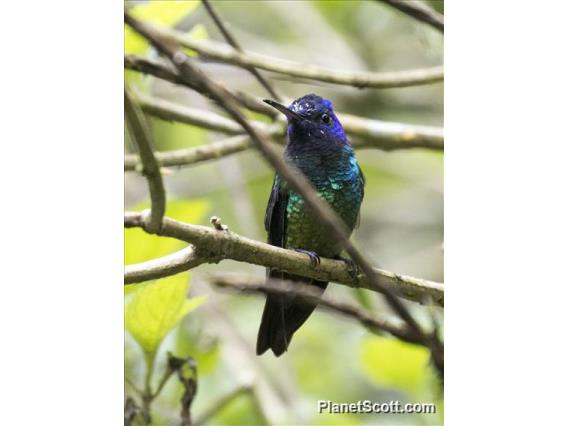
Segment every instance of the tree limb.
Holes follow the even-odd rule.
[[[229,231],[218,231],[213,228],[184,223],[165,217],[159,235],[178,239],[190,243],[190,247],[185,248],[173,254],[146,262],[125,266],[125,284],[129,284],[161,278],[179,273],[205,263],[217,263],[222,260],[233,260],[281,270],[293,275],[305,276],[319,280],[333,282],[355,288],[363,288],[377,292],[364,274],[353,276],[348,265],[343,261],[321,258],[320,264],[314,268],[304,254],[274,246],[244,237]],[[400,297],[419,303],[430,303],[440,306],[444,305],[444,284],[402,275],[376,268],[376,272],[381,275],[383,284]],[[129,212],[125,214],[125,228],[139,227],[145,230],[147,213]]]
[[[219,158],[247,150],[251,147],[251,141],[249,135],[239,135],[219,141],[196,147],[156,153],[156,158],[162,167],[174,167],[185,166],[213,159]],[[124,171],[134,171],[139,169],[139,157],[134,154],[125,155]]]
[[[399,322],[395,323],[384,318],[379,318],[368,313],[353,305],[338,301],[322,295],[315,289],[305,284],[287,280],[271,280],[267,281],[264,277],[222,274],[217,274],[210,277],[210,281],[216,285],[246,292],[253,292],[265,294],[273,294],[297,297],[306,302],[321,306],[355,319],[374,332],[381,332],[385,331],[405,341],[416,344],[423,344],[407,327]]]
[[[443,65],[429,68],[389,72],[356,72],[338,71],[317,66],[290,61],[246,51],[240,52],[233,49],[228,45],[210,40],[198,40],[172,29],[154,26],[153,29],[158,36],[167,37],[183,46],[192,50],[205,57],[236,65],[244,68],[253,67],[289,76],[341,85],[354,86],[358,88],[388,88],[405,87],[436,83],[443,81]]]
[[[163,120],[180,122],[201,127],[231,135],[240,134],[241,136],[197,147],[154,153],[161,166],[178,166],[187,165],[244,151],[252,146],[249,135],[243,135],[243,129],[235,121],[211,112],[182,106],[172,102],[143,95],[138,95],[141,108],[146,112]],[[425,148],[438,150],[443,149],[443,132],[441,128],[382,121],[368,119],[346,114],[338,114],[346,132],[354,137],[352,144],[356,149],[369,148],[376,148],[386,150],[418,148]],[[276,138],[277,141],[283,142],[285,129],[283,124],[268,124],[260,122],[251,122],[254,126]],[[136,171],[140,161],[138,155],[128,153],[125,157],[125,171]]]
[[[419,2],[415,1],[401,0],[378,0],[416,19],[429,25],[443,33],[444,33],[444,19],[443,15]]]
[[[361,140],[353,143],[355,147],[373,147],[386,150],[416,148],[424,148],[442,150],[444,146],[443,128],[429,126],[380,121],[356,116],[339,112],[337,114],[344,129],[348,135]],[[229,134],[244,134],[243,129],[237,122],[220,115],[208,111],[191,108],[158,98],[143,95],[139,95],[139,102],[144,111],[168,121],[177,121]],[[252,126],[272,136],[284,136],[286,129],[284,122],[269,124],[257,121],[251,121]]]
[[[148,225],[148,232],[155,233],[159,230],[165,211],[166,196],[159,165],[154,155],[150,138],[150,132],[142,112],[134,103],[129,93],[125,89],[124,96],[125,113],[127,126],[132,139],[138,150],[142,167],[142,174],[147,178],[151,201],[151,219]]]
[[[144,262],[125,266],[125,283],[135,283],[157,279],[183,272],[206,262],[206,259],[197,255],[194,247],[191,245],[170,255]]]
[[[124,65],[126,69],[146,74],[189,88],[206,97],[211,97],[205,93],[199,85],[191,81],[186,81],[181,78],[176,70],[171,67],[166,65],[161,62],[131,54],[124,54]],[[252,111],[258,112],[273,118],[277,116],[277,111],[246,93],[230,91],[231,95],[244,107]]]

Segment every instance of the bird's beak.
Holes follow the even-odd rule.
[[[303,119],[305,118],[298,114],[287,107],[279,103],[269,99],[264,99],[263,101],[269,105],[276,109],[282,113],[289,119],[294,119],[300,121],[305,120]]]

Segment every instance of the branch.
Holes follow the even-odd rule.
[[[183,79],[189,81],[196,81],[234,120],[238,122],[250,136],[252,141],[265,158],[288,185],[303,198],[305,204],[319,220],[329,233],[330,237],[344,248],[351,258],[361,269],[369,279],[370,283],[385,296],[386,300],[391,307],[407,324],[410,330],[430,349],[434,363],[443,378],[443,345],[437,337],[425,333],[405,306],[383,283],[380,275],[376,273],[370,262],[349,240],[349,231],[344,223],[327,202],[321,199],[308,179],[294,167],[287,164],[283,158],[277,153],[268,141],[267,136],[257,131],[243,115],[234,99],[224,88],[213,81],[200,69],[194,65],[189,57],[181,50],[176,41],[169,37],[161,34],[152,25],[139,21],[125,11],[125,22],[146,39],[172,62]]]
[[[240,45],[230,32],[227,27],[212,6],[209,0],[202,0],[202,3],[222,34],[226,41],[237,51],[242,53],[243,51]],[[259,82],[269,93],[273,97],[278,100],[282,100],[270,83],[264,78],[260,72],[253,67],[245,67]]]
[[[193,245],[171,255],[134,265],[128,265],[125,269],[125,284],[129,284],[161,278],[179,273],[205,263],[217,263],[222,260],[233,260],[281,270],[293,275],[305,276],[322,281],[329,281],[350,287],[377,291],[364,274],[353,276],[348,265],[342,261],[322,258],[320,263],[315,269],[304,254],[247,238],[229,231],[218,231],[212,228],[184,223],[165,217],[159,235],[178,239]],[[444,284],[394,273],[376,268],[376,272],[381,275],[383,284],[399,296],[412,301],[422,303],[430,303],[440,306],[444,305]],[[145,230],[147,213],[129,212],[125,214],[125,228],[139,227]]]
[[[236,122],[225,117],[208,111],[191,108],[160,99],[139,95],[140,105],[144,111],[161,119],[169,121],[176,121],[232,135],[240,134],[241,136],[197,147],[154,153],[161,167],[187,165],[244,151],[251,147],[251,141],[249,136],[244,134],[241,127]],[[418,148],[425,148],[438,150],[443,149],[443,133],[441,128],[382,121],[368,119],[346,114],[340,114],[341,120],[346,131],[353,136],[352,144],[356,149],[369,148],[376,148],[386,150]],[[278,142],[283,142],[285,129],[282,124],[269,124],[253,121],[252,125],[276,138]],[[126,154],[124,171],[136,171],[140,161],[138,156],[134,154]]]
[[[152,233],[156,233],[159,229],[165,210],[166,197],[159,165],[155,157],[151,146],[150,133],[147,124],[141,111],[134,103],[125,89],[125,96],[124,100],[126,121],[131,138],[137,147],[142,165],[142,172],[148,182],[151,201],[151,219],[148,226],[148,232]]]
[[[343,113],[337,113],[346,132],[350,135],[364,139],[362,144],[387,150],[413,148],[426,148],[440,150],[444,147],[443,132],[441,128],[436,127],[389,122],[369,119]],[[171,102],[145,96],[141,100],[143,110],[163,119],[198,125],[200,117],[196,117],[196,111]],[[177,72],[171,70],[165,65],[132,55],[125,55],[125,66],[130,69],[164,79],[173,83],[187,86],[201,93],[202,88],[185,84]],[[275,110],[271,111],[266,110],[267,105],[241,93],[231,94],[238,99],[240,104],[253,111],[261,113],[273,118]],[[223,131],[226,126],[219,125],[214,128],[210,127],[212,130]],[[231,134],[235,127],[231,126],[229,133]],[[208,116],[213,117],[213,113],[207,112]],[[257,125],[266,125],[262,122]],[[284,126],[282,126],[282,134],[284,131]],[[217,115],[223,119],[228,119]]]
[[[360,323],[374,332],[380,332],[385,331],[405,341],[416,344],[424,344],[416,339],[416,335],[408,330],[406,326],[391,321],[383,318],[379,318],[375,317],[353,305],[331,299],[320,294],[316,289],[305,284],[297,282],[285,280],[272,280],[266,281],[263,277],[231,275],[224,274],[211,276],[211,282],[221,287],[228,287],[236,290],[266,294],[273,294],[297,297],[305,302],[316,305],[325,307],[332,311],[335,311],[359,321]]]
[[[185,166],[209,160],[223,157],[249,149],[251,145],[251,141],[249,135],[241,135],[193,148],[189,148],[156,153],[156,158],[162,167],[170,167]],[[139,157],[134,154],[125,155],[124,171],[136,171],[139,167]]]
[[[413,2],[406,0],[378,0],[414,18],[431,26],[444,33],[444,18],[441,14],[418,2],[414,1]]]
[[[197,255],[193,246],[189,246],[185,248],[167,256],[136,264],[125,266],[125,283],[135,283],[157,279],[176,274],[198,266],[207,260]]]
[[[390,72],[350,72],[333,70],[313,65],[295,62],[246,51],[240,52],[233,49],[228,45],[210,40],[198,40],[170,28],[152,26],[152,29],[158,37],[165,37],[208,58],[243,67],[253,67],[289,76],[341,85],[354,86],[358,88],[390,88],[414,86],[435,83],[443,81],[443,66],[420,69]]]
[[[124,65],[126,69],[150,75],[170,82],[174,84],[182,85],[199,93],[206,97],[210,98],[199,85],[191,81],[186,81],[181,78],[176,70],[160,62],[130,54],[124,54]],[[272,118],[277,117],[278,112],[272,108],[249,95],[245,93],[230,91],[231,95],[244,107],[252,111],[258,112]]]
[[[204,110],[192,108],[176,103],[155,97],[138,94],[139,104],[144,111],[152,115],[167,121],[175,121],[191,125],[232,135],[243,133],[242,129],[235,121],[215,113]]]

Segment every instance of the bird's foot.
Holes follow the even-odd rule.
[[[348,272],[351,277],[352,278],[356,278],[360,271],[359,267],[352,259],[338,255],[334,258],[341,261],[345,262],[346,263]]]
[[[305,250],[303,249],[295,248],[294,250],[300,253],[306,254],[309,257],[311,266],[314,267],[320,264],[320,260],[321,260],[318,254],[312,251]]]

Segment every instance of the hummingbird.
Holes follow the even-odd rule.
[[[348,139],[330,101],[314,94],[309,94],[293,101],[289,107],[268,99],[263,100],[287,117],[287,141],[284,151],[284,160],[300,170],[309,180],[321,198],[327,201],[351,231],[358,225],[361,204],[363,199],[365,179]],[[320,257],[335,258],[350,262],[340,256],[342,246],[330,238],[326,228],[309,209],[300,195],[294,191],[276,174],[274,178],[265,216],[265,225],[269,244],[298,251],[308,255],[313,266],[319,265]],[[293,335],[308,318],[316,306],[290,296],[268,295],[265,304],[257,339],[256,351],[259,356],[269,349],[278,357],[287,350]],[[305,277],[291,275],[278,270],[268,268],[267,273],[268,279],[302,282],[313,286],[323,293],[329,283]]]

